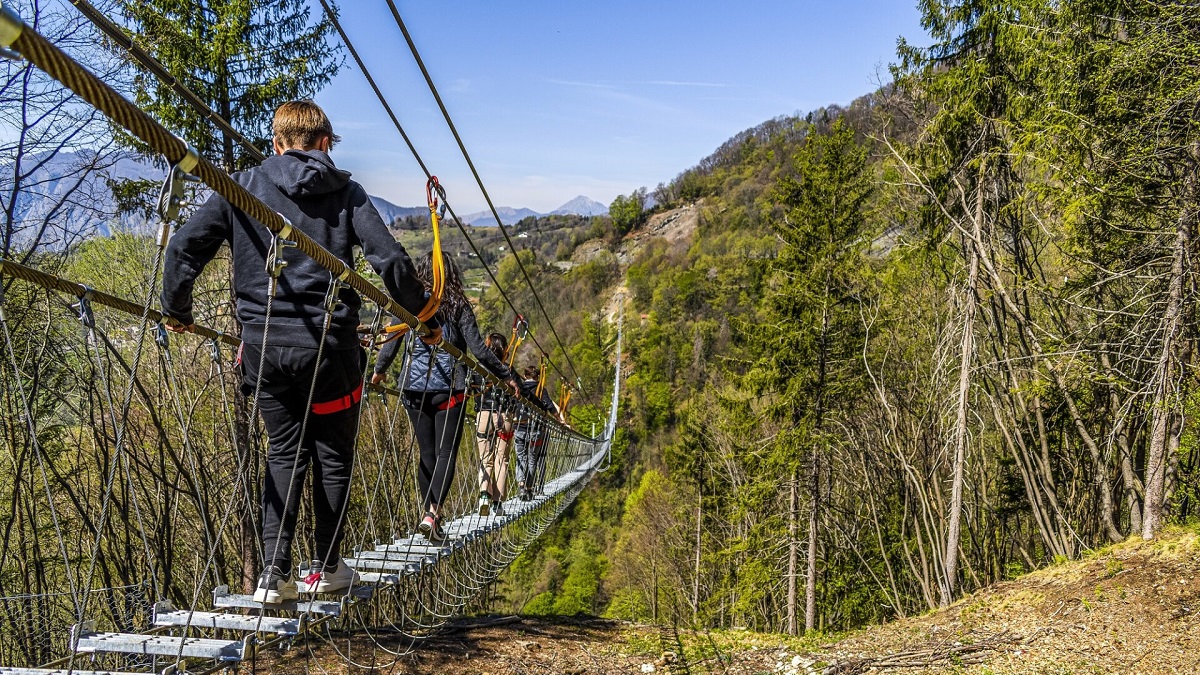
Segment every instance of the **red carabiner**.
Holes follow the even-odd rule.
[[[427,182],[426,190],[427,198],[427,202],[432,210],[437,208],[438,202],[435,192],[439,195],[445,194],[436,176],[430,176]]]

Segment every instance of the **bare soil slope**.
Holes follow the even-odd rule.
[[[863,631],[818,651],[821,662],[835,667],[814,670],[841,673],[893,671],[942,673],[1043,674],[1094,673],[1200,673],[1200,537],[1195,529],[1171,531],[1152,543],[1133,539],[1075,561],[1048,568],[976,593],[946,609]]]
[[[358,634],[348,649],[359,657],[375,652],[375,672],[512,675],[552,673],[722,673],[733,675],[767,673],[841,675],[873,672],[1067,675],[1079,673],[1180,674],[1200,672],[1200,529],[1174,529],[1152,543],[1133,539],[1101,551],[982,590],[945,609],[863,630],[836,640],[817,638],[799,639],[740,631],[695,632],[591,618],[552,620],[529,618],[468,621],[429,641],[416,653],[393,662]],[[364,672],[349,667],[327,643],[310,653],[303,648],[258,661],[261,672]],[[402,648],[408,643],[397,640],[390,647]]]

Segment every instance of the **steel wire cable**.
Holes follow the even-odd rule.
[[[409,32],[392,0],[386,0],[394,19],[401,31],[432,93],[455,140],[479,187],[500,230],[513,253],[519,268],[534,297],[535,301],[547,323],[575,378],[575,382],[582,382],[568,351],[559,336],[524,266],[516,252],[516,248],[503,224],[479,173],[475,166],[457,129]],[[559,376],[566,380],[565,376],[559,370]]]
[[[333,7],[325,0],[320,0],[322,7],[382,106],[401,136],[418,165],[428,178],[432,178],[433,175],[393,110],[389,102],[376,83],[341,24]],[[482,266],[508,306],[517,316],[521,315],[506,291],[484,260],[481,252],[452,207],[447,202],[447,208],[460,232],[477,258],[481,261]],[[547,353],[537,340],[536,336],[531,331],[530,336],[541,353]],[[565,374],[552,362],[555,369],[563,380],[567,381]],[[515,257],[516,249],[510,241],[509,246]],[[551,321],[550,327],[556,338],[558,338]],[[549,322],[549,318],[542,307],[542,312]],[[570,361],[569,355],[563,347],[564,353]],[[522,264],[517,256],[518,265]],[[498,221],[503,231],[503,224]],[[524,278],[529,281],[527,273]],[[574,367],[572,363],[571,367],[574,372]]]

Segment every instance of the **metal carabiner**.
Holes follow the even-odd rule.
[[[286,238],[292,232],[292,225],[285,220],[286,226],[278,232],[273,234],[268,254],[265,263],[265,270],[270,279],[268,296],[274,296],[277,286],[277,282],[288,262],[282,258],[284,251],[288,248],[294,248],[298,246],[296,242]]]
[[[79,297],[79,303],[70,306],[77,310],[77,319],[90,331],[94,330],[95,326],[95,322],[94,313],[90,302],[95,290],[85,285],[86,286],[82,286],[83,292]]]
[[[160,231],[159,246],[165,246],[170,232],[169,222],[177,218],[181,207],[185,205],[184,196],[184,189],[187,182],[199,182],[199,178],[189,173],[199,164],[199,151],[192,146],[188,145],[184,157],[171,166],[161,188],[157,208],[162,224]]]

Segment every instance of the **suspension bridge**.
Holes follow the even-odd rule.
[[[508,499],[500,512],[481,517],[476,510],[478,459],[473,449],[460,452],[454,485],[444,506],[447,540],[429,540],[413,529],[423,511],[415,482],[415,439],[396,390],[372,384],[362,401],[345,546],[359,581],[346,590],[264,607],[245,594],[258,544],[255,484],[265,440],[254,413],[257,398],[243,399],[233,359],[240,342],[222,311],[229,288],[209,288],[214,326],[197,326],[195,335],[168,335],[165,317],[153,308],[167,242],[189,181],[200,181],[271,232],[274,274],[286,275],[285,255],[307,255],[331,274],[324,312],[333,312],[340,288],[352,288],[374,307],[374,320],[366,327],[372,352],[390,315],[425,337],[431,329],[363,277],[256,199],[233,179],[25,23],[9,6],[0,2],[0,46],[49,75],[163,157],[170,167],[159,203],[159,236],[144,238],[132,255],[145,271],[144,295],[136,301],[36,267],[37,260],[0,260],[0,327],[4,432],[13,481],[0,489],[11,517],[0,528],[0,589],[21,588],[22,594],[0,596],[0,673],[206,673],[243,665],[249,668],[283,648],[331,648],[352,667],[383,668],[419,646],[423,639],[476,602],[503,570],[568,507],[596,473],[606,469],[617,422],[620,376],[618,364],[601,434],[583,435],[520,399],[511,404],[547,439],[542,488],[531,500]],[[82,0],[72,2],[142,66],[174,87],[183,99],[260,158],[262,154],[104,16]],[[521,272],[574,378],[551,363],[565,382],[579,383],[578,374],[522,264]],[[439,346],[491,387],[501,384],[472,356],[443,341]],[[393,4],[388,2],[452,130],[451,120]],[[377,88],[376,93],[427,176],[433,177]],[[330,8],[322,3],[365,76],[372,80]],[[311,540],[307,519],[301,516],[297,541]],[[517,313],[509,295],[485,266],[505,302]],[[483,183],[454,131],[481,190]],[[615,363],[620,364],[621,335],[618,323]]]

